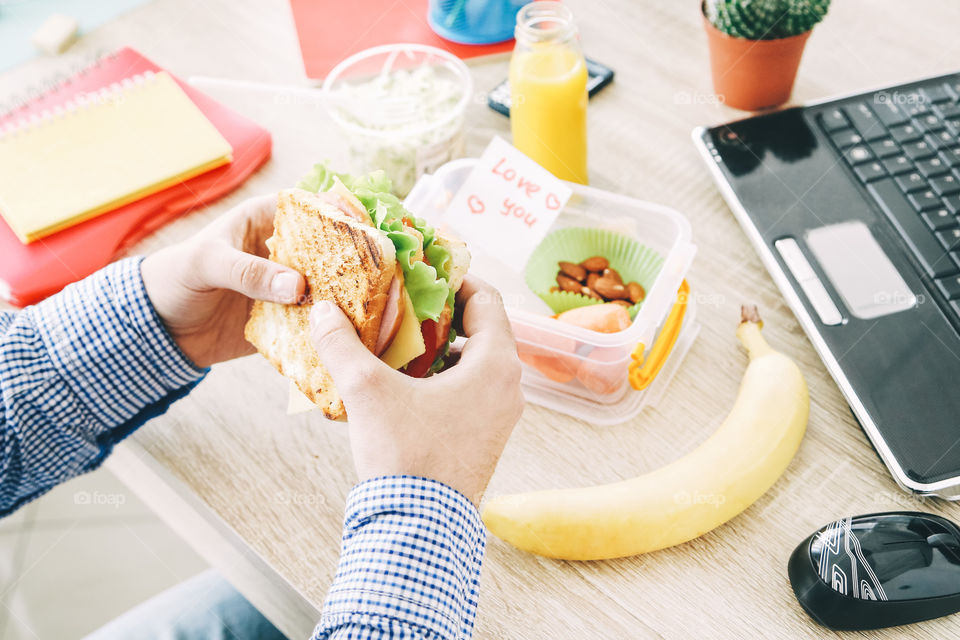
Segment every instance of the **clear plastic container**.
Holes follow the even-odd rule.
[[[618,231],[657,251],[665,260],[632,324],[623,331],[606,335],[553,319],[550,310],[524,283],[523,274],[510,270],[472,247],[471,272],[496,286],[503,295],[524,365],[523,384],[527,400],[596,424],[616,424],[633,418],[647,405],[657,401],[698,333],[694,296],[685,295],[685,301],[679,300],[678,292],[685,283],[685,276],[696,252],[689,223],[684,216],[671,208],[568,182],[574,193],[552,228],[572,226],[604,228]],[[404,202],[408,209],[442,229],[446,207],[475,165],[475,159],[463,159],[448,163],[431,175],[422,176]],[[638,343],[643,345],[648,386],[636,391],[628,380],[628,366]],[[550,363],[559,363],[564,375],[550,375]]]
[[[340,62],[327,76],[323,85],[324,99],[329,113],[343,131],[349,151],[352,172],[360,174],[382,168],[393,181],[394,191],[401,196],[406,195],[419,176],[431,172],[452,159],[462,157],[464,148],[463,133],[464,111],[473,93],[473,82],[468,69],[460,59],[441,49],[417,44],[391,44],[364,50]]]

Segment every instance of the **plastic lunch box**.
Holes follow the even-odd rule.
[[[700,330],[695,320],[695,303],[684,278],[696,252],[688,220],[674,209],[586,186],[570,183],[573,195],[551,229],[571,226],[605,228],[622,233],[657,251],[665,260],[632,324],[626,330],[612,334],[599,333],[553,319],[549,309],[524,283],[524,276],[471,247],[473,258],[470,271],[497,287],[503,296],[524,366],[522,381],[526,400],[596,424],[618,424],[634,417],[647,405],[656,403]],[[444,164],[434,174],[421,176],[405,200],[406,208],[443,229],[443,216],[448,204],[477,162],[473,159],[461,159]],[[539,358],[547,358],[570,371],[570,380],[561,381],[546,375],[535,365]],[[634,350],[644,355],[632,385],[628,380],[628,370]],[[593,380],[588,387],[581,379]]]

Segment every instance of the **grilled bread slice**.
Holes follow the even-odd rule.
[[[354,325],[363,344],[374,350],[388,294],[397,266],[394,245],[384,233],[345,214],[316,194],[300,189],[289,189],[279,192],[273,237],[268,241],[270,259],[290,267],[303,274],[306,280],[306,301],[300,305],[286,305],[256,301],[245,329],[245,336],[281,373],[294,381],[299,389],[331,419],[345,417],[345,410],[328,371],[321,362],[310,340],[309,315],[314,300],[330,300],[337,304]]]

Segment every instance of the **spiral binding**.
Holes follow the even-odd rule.
[[[85,93],[79,93],[65,103],[18,119],[0,128],[0,142],[7,136],[23,135],[28,133],[35,128],[45,125],[55,120],[69,116],[95,106],[119,103],[123,95],[132,90],[140,87],[151,81],[157,75],[152,71],[147,71],[124,79],[120,82],[115,82],[98,90]]]
[[[100,56],[94,61],[66,79],[37,94],[4,113],[0,113],[0,120],[12,119],[5,124],[0,124],[0,141],[6,136],[21,132],[60,117],[64,117],[90,105],[115,99],[118,93],[142,84],[154,76],[154,72],[150,71],[135,75],[93,92],[78,93],[66,102],[51,109],[45,109],[40,113],[15,117],[18,113],[28,111],[31,105],[52,95],[65,92],[76,79],[84,77],[108,63],[117,59],[120,51],[115,51]]]

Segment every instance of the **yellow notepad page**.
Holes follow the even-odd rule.
[[[6,131],[0,128],[0,213],[22,242],[27,243],[153,193],[231,161],[232,147],[166,72],[138,75],[95,94],[88,94],[53,112]]]

